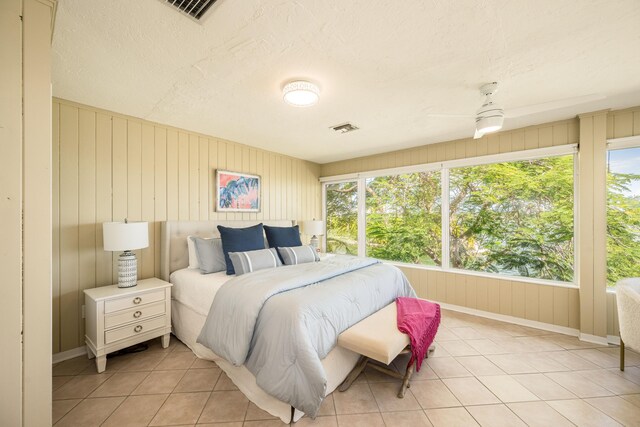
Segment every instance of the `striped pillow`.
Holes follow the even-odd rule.
[[[230,252],[229,256],[232,262],[235,272],[237,276],[259,270],[270,268],[274,268],[282,265],[282,264],[274,248],[269,249],[264,249],[242,252]]]
[[[308,246],[288,247],[279,247],[277,248],[280,255],[283,260],[285,265],[293,265],[312,262],[316,262],[320,260],[319,256],[317,252],[313,246],[309,245]]]

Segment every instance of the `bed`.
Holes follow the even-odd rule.
[[[233,276],[227,276],[225,272],[202,275],[199,270],[188,268],[187,235],[206,237],[217,235],[216,229],[217,225],[232,227],[244,227],[255,225],[257,221],[168,221],[161,224],[161,279],[172,282],[172,332],[200,358],[215,361],[246,397],[259,407],[287,423],[291,421],[291,406],[269,395],[259,387],[253,374],[244,366],[236,367],[200,344],[196,340],[204,324],[210,307],[216,292],[222,285]],[[357,362],[359,355],[337,346],[322,361],[328,379],[327,394],[331,393],[347,376]],[[292,221],[262,221],[266,225],[285,227],[292,225]],[[294,422],[305,414],[296,410],[294,414]]]

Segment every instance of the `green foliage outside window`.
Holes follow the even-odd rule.
[[[357,226],[358,222],[357,213],[358,199],[357,182],[344,182],[346,183],[326,184],[326,228],[327,232],[326,239],[327,252],[343,254],[357,255],[358,251],[357,232]]]

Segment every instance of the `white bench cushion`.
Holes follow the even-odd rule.
[[[397,312],[396,303],[394,302],[384,308],[369,316],[345,331],[338,337],[338,345],[352,351],[388,365],[402,350],[410,344],[410,340],[408,336],[397,329]]]

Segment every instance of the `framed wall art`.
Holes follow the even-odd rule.
[[[261,180],[260,176],[236,172],[221,170],[216,170],[216,211],[221,212],[259,212],[261,199]]]

